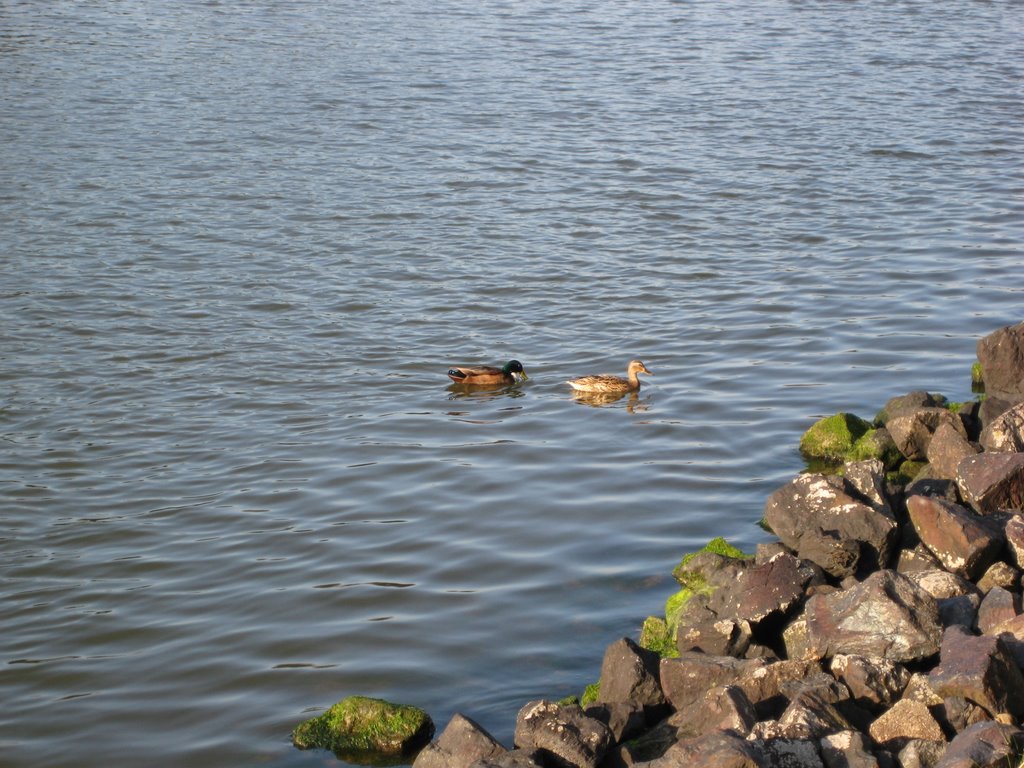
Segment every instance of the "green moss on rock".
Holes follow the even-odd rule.
[[[600,681],[587,685],[579,701],[581,707],[586,707],[596,702],[600,693]]]
[[[799,446],[801,453],[808,459],[843,461],[850,452],[855,444],[871,427],[870,423],[853,414],[842,412],[820,420],[811,426],[801,438]]]
[[[845,458],[846,461],[861,461],[873,459],[879,459],[887,469],[894,469],[903,458],[887,430],[883,429],[868,429],[854,444]]]
[[[663,658],[670,658],[678,656],[678,651],[666,620],[660,617],[650,616],[643,623],[638,644],[643,648],[656,652]]]
[[[982,384],[984,383],[982,367],[980,362],[975,362],[971,368],[971,376],[972,384]]]
[[[351,753],[386,756],[401,755],[427,743],[434,734],[434,724],[427,713],[413,706],[397,705],[383,700],[360,696],[351,696],[336,703],[325,712],[300,724],[292,733],[293,744],[301,749],[322,748],[341,754]]]

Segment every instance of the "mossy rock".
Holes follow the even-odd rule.
[[[660,617],[650,616],[644,622],[640,633],[639,644],[642,648],[656,652],[663,658],[670,658],[677,657],[679,653],[666,620]]]
[[[687,574],[687,566],[692,560],[703,552],[707,552],[736,559],[745,559],[751,556],[729,544],[723,537],[716,537],[708,542],[702,549],[685,555],[673,571],[673,576],[682,586],[690,586],[690,578]]]
[[[706,584],[699,584],[696,589],[689,587],[684,587],[667,599],[665,605],[665,618],[669,643],[674,645],[680,615],[691,598],[700,593],[706,594],[709,590]]]
[[[591,705],[597,701],[600,693],[600,681],[587,685],[579,701],[579,705],[584,708]]]
[[[972,384],[983,385],[984,381],[982,367],[980,362],[975,362],[971,368],[971,378]]]
[[[818,421],[805,432],[800,441],[799,448],[805,458],[843,462],[852,449],[854,445],[872,426],[869,422],[853,414],[842,412]]]
[[[895,485],[904,486],[911,482],[928,466],[927,462],[907,460],[902,463],[895,472],[886,475]]]
[[[880,460],[887,469],[893,469],[902,461],[903,457],[888,431],[882,428],[868,430],[855,442],[844,460],[852,462],[875,459]]]
[[[407,754],[429,742],[434,733],[434,724],[427,713],[413,706],[393,704],[383,700],[360,696],[351,696],[336,703],[325,712],[300,724],[292,733],[293,744],[300,749],[319,748],[329,749],[339,755],[355,756],[354,762],[374,762],[374,757],[391,757]]]

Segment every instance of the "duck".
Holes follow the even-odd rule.
[[[641,360],[633,360],[628,364],[627,373],[627,378],[609,374],[585,376],[568,380],[567,383],[575,390],[580,392],[601,393],[615,393],[636,392],[642,386],[637,374],[642,373],[654,375]]]
[[[506,384],[514,384],[521,380],[526,381],[528,377],[521,363],[517,360],[511,360],[502,367],[484,365],[480,366],[453,366],[448,370],[447,374],[452,381],[458,384],[485,385]]]

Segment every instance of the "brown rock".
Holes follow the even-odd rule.
[[[872,754],[871,749],[864,735],[857,731],[850,730],[827,735],[821,739],[820,746],[821,756],[826,768],[879,768],[878,759]]]
[[[1024,516],[1017,514],[1009,518],[1004,530],[1011,558],[1011,562],[1018,568],[1024,568]]]
[[[977,582],[978,589],[985,594],[992,589],[998,587],[1015,592],[1019,591],[1021,575],[1020,571],[1001,561],[997,561],[989,567]]]
[[[780,737],[797,740],[819,740],[826,735],[850,729],[850,724],[831,701],[831,697],[814,690],[810,690],[797,695],[786,708],[778,721]]]
[[[517,717],[515,733],[515,744],[520,748],[541,750],[545,757],[555,764],[569,768],[596,768],[612,745],[613,737],[607,726],[599,721],[585,715],[579,707],[574,705],[560,705],[555,702],[541,700],[528,703],[520,711]]]
[[[898,449],[909,460],[926,460],[928,449],[935,433],[941,425],[946,425],[960,433],[965,440],[967,436],[963,423],[957,415],[946,409],[940,408],[921,408],[909,414],[896,417],[889,420],[886,426]]]
[[[947,746],[945,740],[939,741],[911,740],[898,752],[897,763],[901,768],[934,768],[945,753]]]
[[[1004,398],[1014,402],[1024,401],[1024,322],[1019,324],[1002,328],[979,340],[977,344],[977,354],[982,370],[986,394],[990,397]]]
[[[837,655],[832,659],[831,668],[832,674],[844,683],[857,703],[869,707],[889,706],[901,696],[910,679],[910,673],[905,667],[892,661],[856,655]]]
[[[939,560],[946,569],[969,578],[976,578],[993,562],[1002,549],[1003,539],[978,515],[965,507],[938,499],[912,495],[907,501],[907,508],[915,530],[923,543]]]
[[[809,560],[839,579],[854,574],[862,557],[866,568],[875,568],[888,563],[899,529],[893,516],[859,501],[845,491],[843,484],[821,475],[807,474],[798,477],[772,494],[766,503],[765,518],[772,531],[800,558]]]
[[[992,453],[986,452],[963,459],[957,468],[957,484],[964,499],[980,512],[989,513],[999,509],[1013,509],[1020,510],[1024,505],[1024,453]]]
[[[1009,650],[999,637],[987,636],[973,636],[964,627],[954,626],[946,630],[942,642],[939,665],[929,673],[929,681],[933,690],[943,698],[962,697],[982,707],[993,716],[1002,712],[1009,712],[1019,718],[1024,712],[1024,678]]]
[[[430,744],[419,752],[413,764],[413,768],[467,768],[478,760],[496,759],[508,751],[478,724],[460,713],[455,713],[436,741]]]
[[[1024,731],[1014,726],[991,721],[985,721],[972,725],[954,738],[935,768],[1005,768],[1013,764],[1013,760],[1019,756],[1024,746]]]
[[[982,431],[980,437],[980,442],[985,451],[1000,452],[1024,452],[1024,401],[1004,412],[989,423]]]
[[[598,702],[603,703],[629,702],[636,708],[651,714],[653,719],[668,706],[659,682],[659,668],[660,658],[657,653],[642,648],[629,638],[623,638],[609,645],[604,655],[600,676],[601,681]]]
[[[936,408],[944,406],[946,402],[946,398],[940,394],[935,394],[919,390],[901,396],[897,396],[889,399],[877,415],[875,421],[879,423],[886,424],[893,418],[912,414],[923,408]]]
[[[933,471],[939,478],[955,479],[958,463],[965,458],[979,452],[979,448],[971,443],[962,432],[949,423],[942,423],[936,430],[928,446],[926,453],[927,460]]]
[[[645,768],[722,768],[767,768],[768,762],[762,746],[755,742],[745,740],[738,735],[722,731],[718,731],[704,736],[680,741],[671,746],[663,756],[645,764]]]
[[[926,705],[920,702],[911,700],[900,700],[870,725],[869,732],[872,738],[881,746],[892,751],[900,751],[911,739],[920,739],[934,741],[944,740],[945,735]]]
[[[925,659],[938,651],[942,635],[935,599],[907,577],[893,571],[885,570],[876,572],[852,588],[828,595],[816,595],[808,601],[805,612],[808,644],[820,651],[823,657],[847,654],[879,657],[899,662]]]

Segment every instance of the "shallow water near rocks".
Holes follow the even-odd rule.
[[[604,648],[662,608],[678,558],[717,535],[748,551],[769,536],[757,526],[767,496],[803,467],[795,446],[814,419],[845,409],[870,419],[888,397],[921,388],[968,400],[977,338],[1022,318],[1024,283],[1024,102],[1021,98],[1024,20],[1017,3],[485,3],[154,3],[13,3],[0,12],[0,335],[0,572],[4,629],[0,636],[0,754],[9,766],[177,764],[303,766],[336,763],[333,755],[291,747],[290,728],[348,694],[366,694],[424,707],[442,728],[454,711],[467,713],[509,746],[517,710],[528,700],[577,693],[597,677]],[[564,379],[588,373],[622,373],[633,357],[654,371],[637,396],[597,405],[572,398]],[[530,381],[491,392],[450,388],[448,365],[503,362],[522,360]]]

